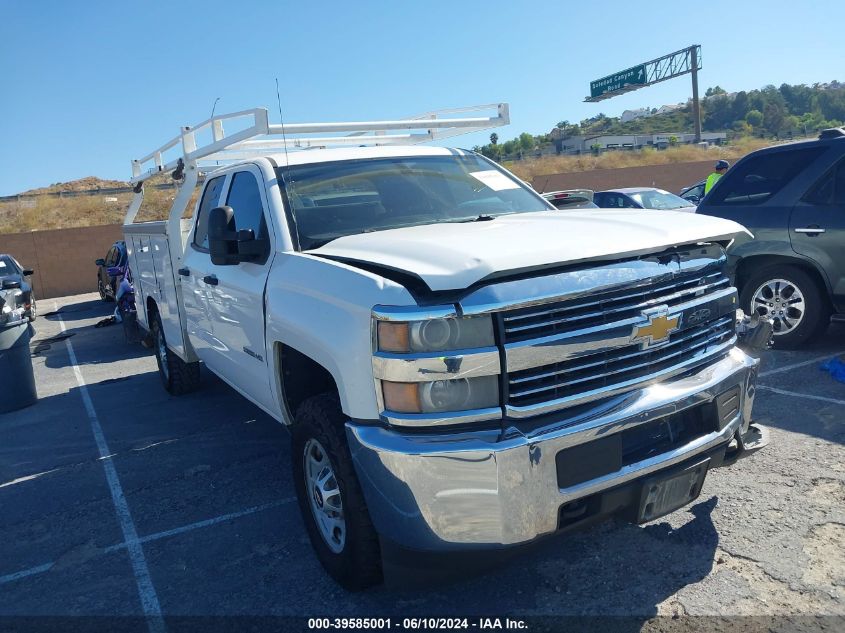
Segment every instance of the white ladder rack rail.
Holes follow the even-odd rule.
[[[277,151],[334,146],[389,145],[418,144],[509,124],[509,106],[504,102],[428,112],[408,119],[358,122],[270,124],[267,108],[258,108],[214,116],[192,127],[183,127],[181,134],[141,159],[132,160],[132,184],[138,184],[161,172],[175,170],[181,162],[184,168],[193,170],[201,163],[215,163],[252,158]],[[251,119],[249,127],[227,135],[223,123],[245,118]],[[489,110],[496,109],[496,116],[461,117],[443,116]],[[197,135],[210,129],[213,141],[201,147],[197,145]],[[164,155],[181,145],[181,156],[165,162]],[[328,134],[333,136],[305,136],[314,134]],[[405,133],[386,134],[392,131],[404,131]]]

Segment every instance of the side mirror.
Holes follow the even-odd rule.
[[[234,230],[234,211],[228,206],[214,207],[209,213],[208,224],[208,239],[211,262],[215,265],[233,265],[239,263],[238,252],[238,237]]]
[[[97,265],[99,267],[105,266],[105,260],[102,258],[97,258],[99,259],[95,260],[95,265]]]
[[[22,283],[18,280],[4,279],[2,283],[2,289],[4,290],[20,288]]]
[[[212,265],[233,265],[246,261],[259,261],[266,258],[270,245],[269,239],[256,239],[253,229],[235,230],[234,213],[231,207],[223,206],[212,209],[209,214],[208,227],[208,241]]]
[[[25,276],[30,276],[34,274],[34,270],[32,269],[24,269],[22,273]]]

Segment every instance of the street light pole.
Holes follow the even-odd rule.
[[[695,143],[701,142],[701,120],[699,96],[698,83],[698,70],[697,49],[695,45],[690,48],[690,62],[692,82],[692,106],[694,123]]]

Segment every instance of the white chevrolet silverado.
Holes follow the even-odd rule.
[[[360,588],[380,581],[384,551],[450,552],[507,548],[615,515],[646,523],[696,499],[709,469],[730,464],[765,443],[763,431],[750,423],[758,361],[738,348],[737,295],[725,270],[725,247],[745,230],[735,223],[707,216],[639,210],[558,210],[511,173],[474,152],[416,145],[423,141],[507,123],[507,106],[499,103],[495,117],[467,117],[468,108],[404,120],[357,123],[271,125],[263,108],[213,117],[132,164],[136,194],[126,218],[125,237],[136,286],[139,321],[153,338],[163,385],[173,395],[198,387],[200,362],[292,432],[292,478],[312,544],[326,570],[345,587]],[[179,187],[165,222],[135,222],[149,177],[171,173]],[[206,172],[190,220],[182,217],[207,165],[221,165]],[[230,135],[222,127],[240,119],[248,122]]]

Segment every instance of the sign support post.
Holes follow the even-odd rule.
[[[702,133],[698,80],[698,51],[696,45],[689,48],[691,64],[690,62],[692,85],[692,106],[694,123],[695,143],[701,143],[701,131]]]

